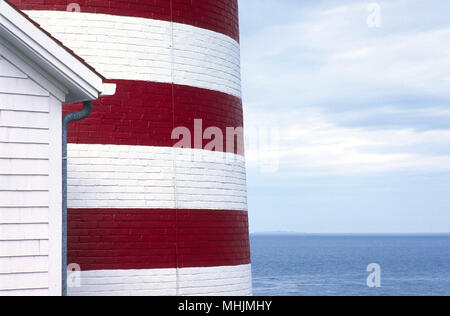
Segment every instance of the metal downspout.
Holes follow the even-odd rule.
[[[81,111],[67,114],[63,117],[62,132],[62,199],[63,197],[62,206],[62,296],[67,296],[67,265],[68,267],[67,259],[67,213],[68,215],[67,206],[67,164],[68,166],[67,157],[67,132],[69,124],[73,122],[82,120],[86,118],[91,114],[93,106],[93,101],[88,101],[83,103],[83,108]]]

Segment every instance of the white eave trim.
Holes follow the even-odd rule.
[[[66,100],[67,103],[85,101],[98,99],[100,95],[104,94],[104,90],[103,79],[59,44],[40,29],[4,0],[0,0],[0,36],[3,37],[57,80],[57,81],[68,89],[69,93]]]
[[[116,84],[108,83],[103,83],[103,87],[102,91],[101,96],[111,96],[115,95],[117,86]]]

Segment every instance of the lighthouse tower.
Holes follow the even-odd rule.
[[[252,295],[247,206],[245,162],[242,147],[243,118],[241,97],[239,37],[237,0],[136,0],[130,1],[108,0],[10,0],[55,37],[93,66],[118,88],[115,96],[103,98],[95,104],[93,112],[87,120],[72,125],[69,130],[68,219],[68,263],[81,269],[79,281],[69,285],[69,295]],[[66,113],[79,110],[80,105],[71,105],[64,109]]]

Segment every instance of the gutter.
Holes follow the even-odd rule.
[[[68,164],[67,135],[68,127],[70,123],[82,120],[86,118],[91,114],[93,106],[93,101],[88,101],[83,103],[83,108],[81,111],[68,114],[63,117],[62,134],[62,199],[63,197],[62,206],[62,296],[67,296],[67,265],[68,267],[67,258],[67,213],[68,215],[67,206],[67,168]]]

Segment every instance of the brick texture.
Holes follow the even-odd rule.
[[[69,144],[68,178],[68,208],[116,208],[171,209],[175,208],[190,209],[218,209],[247,211],[247,200],[245,162],[244,157],[232,154],[226,154],[203,150],[190,150],[168,147]]]
[[[129,210],[72,209],[69,210],[68,247],[69,262],[79,264],[82,270],[141,269],[200,267],[227,266],[249,264],[250,260],[248,220],[247,212],[198,210]]]
[[[193,296],[213,295],[218,296],[247,296],[252,294],[251,279],[251,265],[241,265],[237,266],[229,266],[175,269],[150,269],[128,270],[103,270],[81,271],[80,279],[80,287],[69,288],[69,296],[133,296],[137,295],[144,296],[164,296],[184,295]]]
[[[194,120],[202,120],[202,132],[209,127],[218,127],[225,137],[228,127],[243,128],[240,69],[238,10],[238,0],[140,0],[126,1],[98,0],[12,0],[22,9],[54,36],[85,60],[118,87],[115,96],[102,98],[94,104],[94,111],[88,119],[72,124],[69,129],[69,262],[81,265],[83,287],[69,290],[70,295],[248,295],[251,291],[251,276],[245,166],[242,134],[231,149],[227,144],[228,138],[224,137],[222,149],[202,150],[211,140],[204,140],[198,145],[191,139],[192,150],[172,147],[179,141],[170,139],[175,127],[187,127],[194,138]],[[82,14],[65,13],[68,3],[80,3]],[[64,113],[79,111],[81,104],[64,106]]]
[[[238,0],[137,0],[133,1],[99,0],[95,1],[89,0],[80,0],[76,1],[80,6],[82,12],[93,13],[98,13],[127,16],[141,17],[187,24],[225,34],[238,41],[239,37],[238,4]],[[23,10],[47,10],[66,11],[69,4],[75,2],[72,0],[10,0],[14,5]]]
[[[105,144],[151,146],[164,146],[171,147],[179,141],[171,139],[173,128],[183,126],[190,129],[192,137],[191,147],[194,148],[194,119],[201,119],[203,123],[203,129],[210,127],[219,127],[225,137],[227,127],[243,127],[242,101],[236,97],[215,91],[184,86],[136,81],[111,80],[118,86],[115,96],[102,98],[94,103],[93,112],[87,119],[70,125],[68,135],[68,143],[91,144]],[[242,136],[235,140],[234,153],[243,153],[243,141]],[[64,106],[64,113],[74,112],[81,108],[80,104]],[[223,150],[227,149],[227,140],[224,136],[223,143]],[[203,149],[211,140],[204,139],[202,145]]]
[[[138,80],[179,84],[219,91],[240,97],[241,93],[240,66],[240,46],[236,41],[223,34],[189,25],[150,19],[87,13],[75,14],[69,12],[53,11],[26,11],[28,15],[43,26],[48,31],[85,60],[108,79]]]

